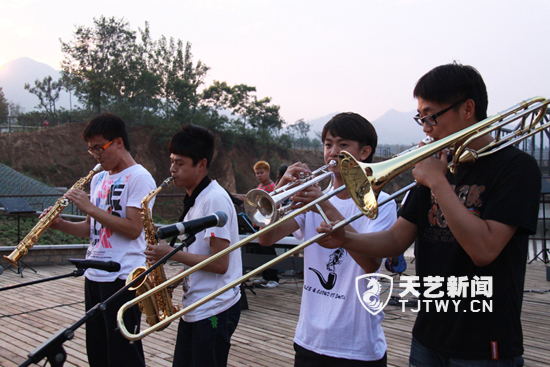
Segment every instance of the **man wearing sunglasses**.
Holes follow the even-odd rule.
[[[145,264],[145,255],[146,243],[140,214],[141,200],[156,187],[154,180],[149,172],[142,166],[136,163],[130,153],[130,145],[125,123],[120,117],[109,113],[100,115],[92,119],[83,132],[83,137],[89,148],[88,152],[101,164],[104,170],[93,177],[90,186],[90,198],[83,190],[75,189],[69,190],[64,196],[70,200],[86,215],[86,220],[81,222],[69,222],[58,217],[50,227],[72,235],[91,238],[85,259],[103,261],[113,261],[121,264],[120,271],[112,272],[90,268],[85,272],[85,306],[87,311],[99,303],[106,300],[124,286],[129,273],[134,269]],[[135,292],[126,291],[109,303],[107,309],[86,322],[86,345],[89,365],[93,367],[116,366],[145,366],[144,356],[141,341],[130,344],[117,329],[116,316],[118,309],[126,302],[135,298]],[[125,313],[124,322],[130,331],[139,332],[141,313],[137,305]],[[153,199],[149,205],[153,206]]]
[[[447,170],[448,154],[443,151],[439,158],[429,157],[415,166],[413,174],[419,186],[412,190],[400,211],[398,220],[389,230],[368,234],[339,230],[318,243],[324,247],[339,247],[374,257],[387,257],[401,255],[415,240],[416,268],[420,307],[413,330],[409,366],[500,366],[523,366],[523,342],[520,316],[527,258],[528,235],[536,232],[541,180],[540,170],[534,158],[514,147],[508,147],[470,163],[460,164],[454,175]],[[480,74],[474,67],[453,63],[436,67],[419,79],[414,90],[414,96],[418,101],[418,115],[413,118],[422,126],[425,134],[437,141],[485,119],[488,101],[486,87]],[[478,150],[494,140],[490,135],[485,135],[468,145],[471,149]],[[433,307],[436,300],[451,307],[447,309]],[[320,225],[318,232],[328,232],[332,226]],[[430,309],[427,301],[432,301]]]

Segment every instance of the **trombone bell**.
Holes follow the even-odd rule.
[[[373,189],[368,176],[373,174],[370,169],[365,163],[363,168],[361,164],[350,154],[343,150],[339,155],[340,172],[348,192],[362,213],[370,219],[376,219],[378,215],[377,193]],[[367,170],[369,173],[367,176]]]

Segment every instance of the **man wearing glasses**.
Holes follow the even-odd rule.
[[[82,237],[90,237],[90,244],[85,259],[104,261],[113,261],[121,264],[120,272],[110,272],[89,268],[85,274],[85,306],[87,311],[99,303],[104,301],[124,286],[129,273],[137,267],[145,265],[145,255],[146,243],[140,213],[141,201],[148,193],[156,188],[154,180],[149,172],[143,167],[135,162],[130,153],[130,145],[124,121],[120,117],[110,114],[103,114],[92,119],[83,132],[83,137],[89,147],[89,152],[101,164],[104,171],[93,176],[90,187],[90,198],[83,190],[71,189],[64,196],[70,200],[86,215],[86,220],[81,222],[71,222],[58,218],[50,227],[69,234]],[[107,366],[145,366],[144,356],[141,341],[130,344],[117,329],[116,316],[118,309],[126,302],[135,298],[135,292],[128,291],[108,304],[107,309],[98,316],[86,321],[86,343],[89,365],[102,367]],[[131,332],[139,332],[141,314],[137,305],[125,313],[125,323]]]
[[[398,220],[389,230],[368,234],[339,230],[318,243],[324,247],[340,247],[372,257],[387,257],[400,255],[415,241],[417,288],[421,295],[419,302],[420,307],[413,330],[409,366],[523,366],[523,343],[520,317],[528,248],[528,235],[536,232],[541,179],[540,170],[534,158],[514,147],[507,147],[495,153],[458,166],[458,170],[454,175],[447,170],[448,154],[442,151],[440,158],[430,157],[414,166],[413,174],[419,186],[412,190],[400,211]],[[418,115],[413,118],[423,127],[425,134],[437,141],[485,119],[488,101],[486,87],[480,74],[472,67],[454,63],[436,67],[419,79],[413,93],[418,102]],[[468,147],[476,151],[494,139],[488,134],[471,143]],[[435,301],[450,305],[447,309],[434,307]],[[318,232],[328,232],[331,226],[322,224]],[[427,301],[432,301],[430,309]]]

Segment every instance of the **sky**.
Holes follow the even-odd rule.
[[[40,0],[0,0],[0,65],[20,57],[29,57],[58,69],[62,57],[60,39],[66,42],[72,40],[76,25],[92,26],[94,18],[102,16],[124,18],[135,32],[148,21],[153,40],[165,36],[191,43],[195,61],[200,60],[210,67],[206,84],[218,80],[233,85],[242,83],[256,87],[258,98],[271,97],[287,124],[301,119],[310,120],[336,112],[350,111],[359,113],[372,121],[391,109],[406,112],[416,110],[417,105],[412,93],[416,81],[433,67],[455,61],[476,67],[486,81],[489,97],[489,115],[508,108],[525,99],[538,95],[550,97],[550,0],[496,1],[472,0],[355,0],[351,1],[301,0],[165,0],[154,1],[96,0],[92,1]]]

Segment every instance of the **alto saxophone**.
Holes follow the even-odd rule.
[[[15,267],[18,267],[18,263],[21,257],[27,254],[28,252],[34,245],[51,224],[68,205],[70,200],[61,196],[47,214],[39,220],[37,224],[33,228],[19,244],[13,252],[9,255],[3,257]],[[70,189],[83,189],[84,185],[88,183],[95,174],[103,170],[101,164],[97,164],[88,174],[88,175],[78,180]]]
[[[139,303],[139,307],[142,313],[145,314],[148,325],[152,326],[179,311],[179,307],[172,305],[172,289],[164,289],[145,299]],[[169,186],[173,182],[173,177],[168,177],[159,187],[152,191],[142,199],[140,213],[144,228],[146,242],[150,245],[156,246],[158,243],[156,236],[156,230],[151,216],[151,212],[148,206],[149,202],[165,187]],[[136,290],[136,295],[138,296],[163,283],[167,280],[163,265],[160,265],[151,272],[140,284],[129,289]],[[130,273],[125,284],[128,284],[144,272],[147,268],[142,266],[135,269]]]

